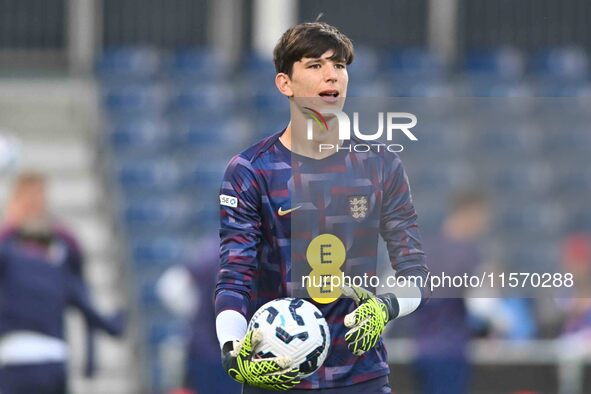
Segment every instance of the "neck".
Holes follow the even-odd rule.
[[[323,159],[337,152],[336,147],[339,147],[338,132],[338,123],[335,117],[327,120],[328,130],[313,123],[313,139],[309,140],[307,137],[307,130],[308,118],[298,107],[291,103],[291,119],[285,131],[279,139],[285,147],[291,151],[297,154],[315,159]]]

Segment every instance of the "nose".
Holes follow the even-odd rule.
[[[328,63],[325,68],[324,73],[324,77],[327,82],[336,82],[337,80],[337,73],[333,64],[329,63]]]

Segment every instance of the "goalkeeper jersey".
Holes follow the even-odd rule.
[[[385,240],[390,258],[397,275],[428,276],[414,207],[406,175],[398,154],[378,151],[355,152],[358,141],[352,140],[350,144],[327,158],[317,160],[301,156],[289,151],[279,140],[281,132],[265,139],[232,158],[226,169],[220,192],[221,223],[220,234],[220,267],[215,294],[216,315],[225,310],[235,310],[249,320],[254,312],[265,303],[277,298],[302,295],[294,291],[301,285],[301,274],[319,267],[313,255],[331,262],[340,259],[338,271],[350,276],[376,275],[378,236]],[[333,301],[322,299],[310,299],[322,312],[330,328],[331,346],[326,360],[318,371],[301,382],[296,388],[310,389],[346,386],[389,374],[386,351],[381,339],[375,348],[358,357],[348,350],[344,337],[347,330],[343,324],[344,316],[355,309],[352,299],[340,298]]]

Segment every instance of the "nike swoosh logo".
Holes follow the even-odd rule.
[[[279,216],[284,216],[296,210],[301,208],[302,206],[303,205],[298,205],[298,206],[285,210],[284,211],[282,207],[279,208],[277,212]]]

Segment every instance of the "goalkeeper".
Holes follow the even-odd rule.
[[[231,377],[244,384],[243,393],[266,393],[270,390],[297,392],[320,390],[324,393],[390,393],[387,355],[381,336],[387,322],[415,311],[425,301],[428,272],[424,259],[416,215],[406,175],[399,157],[396,153],[373,151],[359,153],[352,146],[338,151],[320,151],[320,144],[357,144],[355,140],[339,142],[336,118],[329,118],[322,129],[315,127],[312,141],[305,138],[308,107],[298,99],[310,98],[321,106],[340,106],[347,94],[348,76],[347,67],[353,60],[353,48],[350,40],[334,27],[323,22],[297,24],[284,33],[274,50],[277,89],[289,99],[291,118],[286,128],[268,137],[232,158],[226,169],[220,192],[221,220],[220,269],[215,293],[216,331],[222,350],[224,367]],[[254,359],[252,354],[261,333],[247,330],[247,321],[259,307],[270,300],[291,295],[294,266],[311,262],[305,260],[307,253],[323,255],[327,250],[355,263],[356,272],[374,274],[379,235],[385,240],[392,265],[397,275],[424,279],[420,285],[407,287],[404,296],[392,293],[376,296],[361,288],[343,288],[344,297],[317,303],[330,327],[331,347],[324,365],[312,375],[300,381],[297,367],[287,358]],[[293,234],[294,221],[305,222],[307,235]],[[295,240],[307,239],[303,253]],[[304,257],[304,261],[294,260],[295,255]]]

